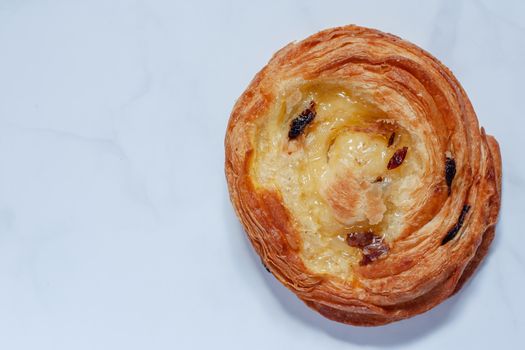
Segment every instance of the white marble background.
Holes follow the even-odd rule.
[[[525,330],[525,245],[523,217],[525,212],[525,112],[525,1],[512,1],[207,1],[133,0],[128,1],[0,0],[0,349],[349,349],[353,348],[464,349],[520,348]],[[380,328],[364,329],[335,324],[310,311],[266,272],[252,252],[229,204],[223,171],[223,136],[233,102],[277,48],[325,28],[350,23],[374,27],[399,35],[432,52],[454,71],[472,99],[482,125],[500,141],[504,162],[504,202],[493,249],[473,280],[456,296],[422,316]]]

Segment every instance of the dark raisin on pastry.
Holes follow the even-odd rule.
[[[397,150],[396,151],[388,162],[387,169],[390,170],[394,169],[400,166],[403,162],[405,158],[407,153],[408,147],[404,147]]]
[[[443,239],[441,243],[441,245],[443,245],[454,239],[457,234],[461,228],[464,222],[464,220],[466,216],[470,209],[470,205],[466,204],[467,205],[464,205],[460,215],[457,222],[447,233]]]
[[[456,172],[456,164],[454,159],[450,157],[447,156],[445,162],[445,176],[446,182],[448,189],[448,195],[450,195],[451,194],[451,190],[452,182],[455,176]]]
[[[299,116],[293,119],[290,125],[290,129],[288,135],[289,139],[294,139],[300,136],[303,132],[307,125],[313,121],[316,115],[315,106],[315,101],[311,101],[308,108],[307,108],[300,113]]]
[[[393,131],[388,140],[388,144],[387,145],[388,147],[392,146],[395,140],[396,133],[394,132]]]
[[[382,236],[379,236],[370,231],[366,231],[364,232],[352,232],[347,235],[346,241],[349,246],[362,249],[363,257],[361,261],[360,260],[360,265],[366,265],[378,259],[387,253],[389,249],[387,245],[386,245]]]

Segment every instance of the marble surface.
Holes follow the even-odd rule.
[[[525,189],[523,86],[525,79],[525,1],[248,1],[92,0],[88,1],[30,0],[0,0],[0,349],[311,349],[396,348],[400,349],[519,348],[525,329],[525,262],[523,224]],[[351,23],[370,26],[399,35],[429,50],[453,70],[471,97],[481,124],[500,141],[504,161],[503,206],[496,239],[486,261],[461,293],[422,316],[384,327],[365,329],[335,324],[310,311],[264,270],[249,246],[229,203],[223,170],[223,137],[230,109],[253,76],[279,47],[325,28]]]

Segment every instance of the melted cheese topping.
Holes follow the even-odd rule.
[[[404,228],[403,216],[415,203],[412,194],[421,185],[419,181],[423,170],[419,167],[420,157],[412,137],[402,125],[375,106],[358,97],[349,90],[337,85],[317,83],[305,85],[283,94],[270,117],[258,126],[255,155],[251,168],[251,175],[255,180],[256,186],[279,192],[294,221],[295,226],[301,237],[301,256],[307,268],[316,273],[328,273],[348,280],[352,275],[352,269],[361,259],[361,251],[346,244],[347,233],[370,230],[383,237],[390,246]],[[311,100],[315,102],[316,117],[304,130],[298,138],[291,140],[287,137],[291,121],[309,106]],[[408,151],[402,165],[389,171],[386,166],[396,150],[408,146]],[[389,140],[394,132],[394,142],[389,147]]]

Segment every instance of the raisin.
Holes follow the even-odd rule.
[[[400,166],[403,162],[405,158],[407,153],[408,147],[404,147],[397,150],[396,151],[389,161],[387,167],[388,171],[396,168]]]
[[[388,140],[388,144],[387,147],[388,147],[392,146],[395,140],[396,133],[394,132],[393,131]]]
[[[346,241],[349,246],[358,248],[362,249],[363,256],[361,262],[360,260],[360,265],[366,265],[377,260],[378,259],[389,251],[389,247],[385,243],[382,237],[379,236],[370,231],[366,232],[353,232],[348,234]]]
[[[366,232],[353,232],[348,234],[346,240],[347,244],[352,247],[363,248],[368,245],[372,243],[375,236],[373,232],[368,231]]]
[[[363,250],[363,257],[361,261],[360,260],[360,265],[366,265],[374,261],[375,261],[388,252],[389,249],[387,245],[386,245],[381,237],[376,236],[373,242],[365,247]]]
[[[469,207],[471,206],[467,204],[463,206],[461,213],[456,224],[450,229],[442,240],[441,245],[443,245],[455,238],[455,237],[461,228],[464,222],[464,220],[471,207]]]
[[[300,113],[299,116],[293,119],[290,125],[290,129],[288,135],[289,139],[294,139],[300,136],[303,132],[307,125],[313,121],[316,116],[315,106],[315,102],[311,101],[308,108],[307,108]]]
[[[445,176],[446,182],[448,189],[448,195],[452,194],[451,193],[451,190],[452,182],[455,176],[456,172],[456,164],[454,159],[449,157],[446,157],[445,164]]]

